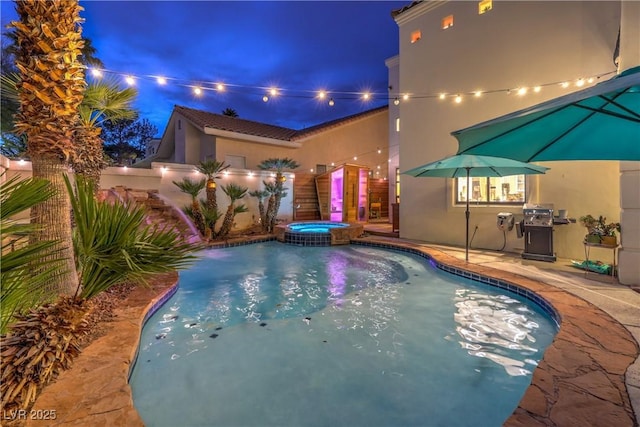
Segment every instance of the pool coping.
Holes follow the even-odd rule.
[[[639,348],[631,333],[612,317],[594,305],[557,287],[519,275],[490,267],[467,263],[435,249],[403,241],[392,242],[367,238],[353,239],[354,244],[384,247],[421,254],[443,270],[471,278],[489,278],[484,282],[492,286],[491,279],[505,286],[513,286],[538,297],[540,301],[548,303],[559,320],[560,328],[552,344],[548,347],[533,374],[531,383],[515,411],[505,422],[504,426],[554,426],[597,425],[638,426],[625,383],[625,371],[638,358]],[[62,373],[57,380],[46,388],[36,401],[33,411],[56,409],[57,418],[55,422],[40,420],[27,420],[26,425],[83,425],[133,426],[144,425],[134,406],[128,379],[130,370],[136,358],[141,330],[145,322],[177,286],[177,274],[159,276],[152,287],[135,289],[125,305],[116,310],[117,318],[106,335],[97,339],[81,353],[70,370]],[[273,240],[273,238],[258,238],[251,241],[226,243],[217,247],[227,247]]]

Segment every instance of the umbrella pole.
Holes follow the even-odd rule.
[[[466,209],[465,213],[466,219],[466,236],[465,243],[466,241],[465,248],[465,259],[468,263],[469,257],[469,219],[470,215],[469,204],[469,186],[470,168],[466,166],[466,184],[467,182],[466,191]]]

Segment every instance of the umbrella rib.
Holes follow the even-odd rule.
[[[628,113],[632,116],[637,118],[640,119],[640,113],[636,112],[617,102],[616,100],[618,96],[612,98],[608,98],[604,95],[600,95],[601,98],[606,100],[610,103],[622,110]],[[619,94],[621,95],[629,90],[622,92]]]
[[[518,130],[529,125],[545,118],[550,115],[567,108],[572,104],[568,104],[555,109],[551,109],[546,113],[539,116],[531,120],[509,129],[477,144],[467,148],[466,150],[456,153],[459,154],[463,154],[467,151],[473,148],[474,149],[482,146],[490,142],[503,136]]]
[[[618,113],[610,111],[595,108],[581,105],[577,103],[575,106],[583,109],[591,111],[595,113],[599,113],[612,116],[623,120],[627,120],[633,122],[640,123],[640,115],[635,115],[632,111],[628,110],[629,113],[638,117],[631,117]],[[625,107],[619,106],[623,109]]]
[[[595,114],[595,112],[593,112],[582,119],[567,129],[562,133],[558,136],[550,141],[538,150],[531,155],[529,157],[527,161],[530,161],[551,146],[557,142],[565,136],[571,132],[587,120]]]

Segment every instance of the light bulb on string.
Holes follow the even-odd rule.
[[[216,86],[216,90],[220,92],[224,91],[225,89],[224,85],[220,83],[217,83]]]
[[[165,85],[167,82],[166,78],[161,76],[158,76],[156,79],[157,83],[161,85]]]
[[[395,106],[399,105],[400,101],[399,101],[398,97],[395,97],[394,102],[393,100],[394,105],[397,105]]]
[[[517,92],[518,94],[518,95],[522,96],[526,94],[527,93],[527,89],[526,87],[523,87],[519,88]]]
[[[362,96],[363,100],[369,100],[371,95],[367,92],[364,92]]]
[[[458,94],[454,99],[455,103],[461,103],[462,101],[462,96]]]
[[[131,76],[126,76],[125,79],[126,83],[131,86],[135,84],[135,79]]]
[[[267,95],[264,95],[262,99],[264,103],[268,102],[269,99]]]
[[[442,100],[444,100],[446,96],[446,94],[444,93],[440,93],[439,95],[439,99]]]
[[[334,100],[332,99],[334,98],[331,98],[328,103],[329,106],[334,106],[335,104]]]
[[[102,72],[99,70],[94,68],[91,70],[91,74],[95,77],[102,77]]]
[[[533,90],[535,93],[539,93],[541,90],[541,86],[535,86],[533,89]]]
[[[409,99],[409,94],[404,94],[402,97],[403,100],[406,101]]]
[[[321,91],[318,92],[318,98],[321,99],[325,99],[326,97],[326,92],[321,90]]]
[[[202,94],[202,90],[201,88],[196,86],[196,87],[193,88],[193,91],[195,95],[200,96]]]

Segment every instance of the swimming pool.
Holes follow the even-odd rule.
[[[179,291],[149,320],[143,331],[138,358],[131,380],[135,406],[148,426],[181,425],[279,426],[376,425],[501,425],[516,407],[546,346],[550,344],[557,330],[555,323],[534,305],[500,289],[438,271],[418,255],[355,245],[336,247],[298,247],[271,242],[202,252],[202,261],[181,275]]]

